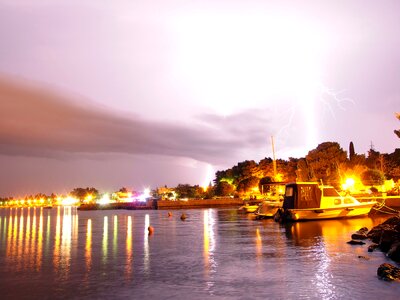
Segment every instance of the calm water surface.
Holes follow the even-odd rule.
[[[0,209],[0,294],[2,299],[59,299],[63,298],[88,299],[226,299],[377,299],[398,299],[400,292],[400,283],[390,283],[378,279],[375,272],[382,262],[391,262],[379,251],[368,253],[367,246],[353,246],[346,244],[353,232],[364,226],[370,227],[383,221],[382,217],[339,220],[303,222],[283,226],[271,220],[257,221],[232,209],[204,209],[181,211],[172,211],[172,217],[168,217],[168,211],[78,211],[73,207],[47,209],[33,208]],[[180,216],[184,211],[189,218],[181,222]],[[155,230],[149,237],[147,229],[150,224]],[[360,255],[368,258],[363,260]]]

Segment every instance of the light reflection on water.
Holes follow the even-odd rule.
[[[92,224],[91,219],[88,219],[87,222],[86,242],[85,245],[85,252],[86,272],[86,280],[90,272],[92,263]]]
[[[126,236],[126,253],[125,272],[125,278],[129,283],[129,281],[132,277],[132,262],[133,258],[132,251],[132,216],[127,216]]]
[[[149,252],[149,234],[150,218],[149,214],[145,214],[144,232],[143,234],[144,238],[144,242],[143,246],[144,250],[144,273],[147,274],[148,274],[149,266],[149,259],[150,261]]]
[[[282,226],[270,220],[257,221],[234,210],[216,209],[189,210],[185,222],[179,219],[181,212],[175,211],[170,218],[165,211],[79,211],[70,207],[49,209],[35,208],[0,209],[0,277],[0,294],[6,298],[123,298],[142,297],[146,299],[184,298],[197,299],[211,298],[274,299],[314,299],[371,298],[382,297],[386,299],[395,298],[400,291],[400,286],[377,280],[375,269],[387,259],[379,251],[368,254],[366,246],[353,246],[346,244],[353,232],[364,226],[370,228],[384,219],[366,218],[296,223]],[[154,227],[154,234],[149,236],[148,226]],[[359,260],[358,255],[368,256],[370,260]]]
[[[102,251],[103,249],[103,263],[105,264],[107,263],[108,251],[108,216],[104,216],[103,234]]]
[[[113,252],[114,258],[118,250],[118,216],[116,215],[114,215],[113,224]]]
[[[214,295],[213,290],[214,286],[213,275],[216,270],[216,263],[214,258],[215,252],[215,239],[214,226],[215,222],[214,218],[215,216],[213,215],[214,211],[210,209],[208,210],[204,210],[203,223],[204,228],[203,232],[204,244],[204,250],[203,254],[204,258],[204,271],[207,288],[211,295]]]

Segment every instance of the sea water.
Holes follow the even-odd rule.
[[[369,228],[382,222],[386,217],[379,216],[348,219],[301,222],[282,225],[271,220],[259,221],[234,209],[200,209],[168,211],[157,210],[139,211],[117,210],[79,211],[75,207],[56,207],[51,209],[35,208],[0,209],[0,299],[378,299],[398,299],[400,292],[400,283],[383,281],[377,278],[376,270],[381,263],[388,262],[397,265],[378,250],[371,253],[367,252],[368,240],[366,245],[348,245],[352,233],[365,226]],[[153,233],[149,235],[148,227],[153,227]],[[187,217],[183,222],[180,217],[184,213]]]

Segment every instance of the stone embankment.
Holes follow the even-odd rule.
[[[207,208],[238,207],[244,204],[243,199],[239,198],[234,198],[226,197],[228,198],[206,199],[198,199],[178,200],[174,201],[166,200],[158,200],[156,205],[156,209],[178,209],[201,208]]]
[[[400,262],[400,216],[396,216],[390,218],[381,224],[374,227],[370,230],[364,227],[362,228],[352,235],[352,240],[347,243],[352,244],[366,244],[361,240],[369,239],[373,242],[368,248],[368,253],[378,249],[386,253],[387,257],[396,262]],[[400,281],[400,268],[399,268],[387,263],[385,263],[380,265],[377,271],[379,278],[390,281]]]
[[[235,198],[225,197],[227,198],[207,199],[196,199],[178,200],[174,201],[168,200],[151,199],[144,202],[122,203],[111,203],[102,205],[100,204],[84,204],[77,209],[82,210],[97,210],[120,209],[136,210],[149,209],[182,209],[205,208],[216,208],[239,207],[244,204],[244,200],[240,198]]]

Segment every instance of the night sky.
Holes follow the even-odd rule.
[[[239,161],[272,157],[271,135],[274,139],[277,158],[303,157],[320,143],[327,141],[338,141],[345,151],[352,140],[357,153],[365,154],[373,143],[375,150],[388,154],[400,147],[400,141],[393,132],[400,124],[395,115],[400,109],[400,1],[394,1],[196,1],[159,0],[151,1],[0,0],[0,196],[19,196],[41,192],[67,193],[75,187],[93,186],[102,191],[113,191],[124,186],[137,190],[165,185],[174,186],[179,183],[204,184],[214,177],[215,171],[231,167]]]

